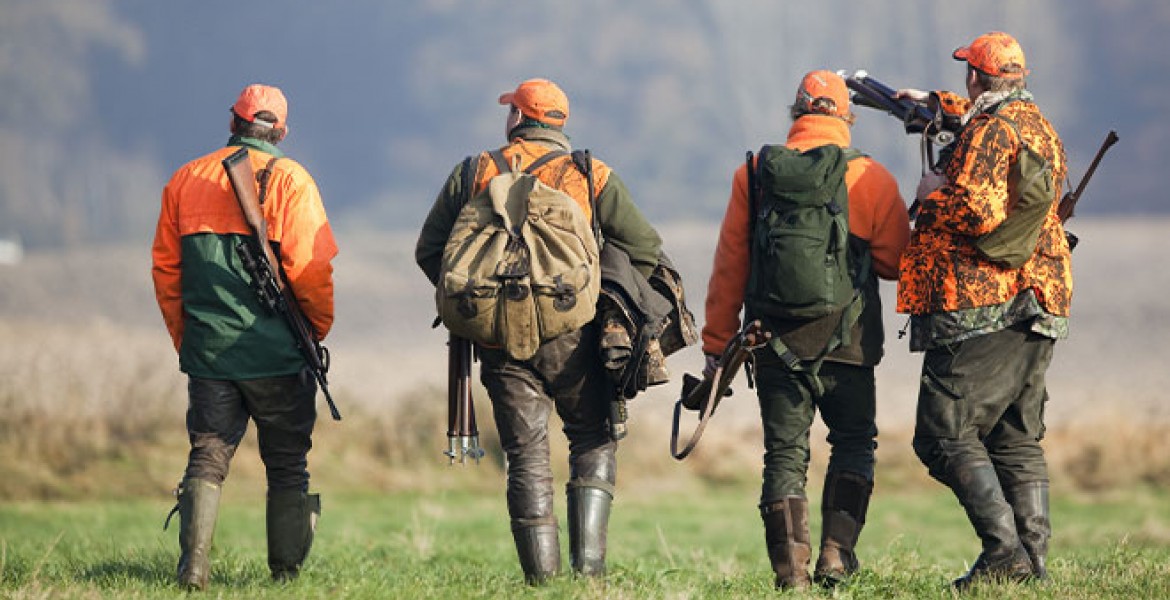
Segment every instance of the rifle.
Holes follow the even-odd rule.
[[[688,373],[684,374],[682,390],[674,408],[671,437],[671,453],[674,458],[681,461],[689,455],[696,446],[712,414],[722,398],[731,395],[730,385],[740,368],[751,359],[753,351],[767,343],[771,337],[771,333],[764,330],[761,321],[756,320],[749,323],[729,341],[721,355],[715,371],[712,375],[701,380]],[[699,412],[699,423],[682,451],[678,449],[678,436],[682,408]]]
[[[1080,199],[1087,185],[1105,154],[1119,139],[1115,131],[1110,130],[1102,144],[1097,151],[1087,171],[1074,191],[1066,192],[1058,204],[1057,214],[1062,224],[1068,221],[1074,214],[1076,204]],[[1077,236],[1066,230],[1066,236],[1071,252],[1080,240]]]
[[[453,465],[457,459],[463,465],[469,456],[477,462],[484,456],[484,450],[480,448],[471,388],[471,372],[474,359],[472,343],[468,340],[451,334],[448,341],[449,363],[448,400],[448,448],[444,453]]]
[[[241,147],[223,160],[222,164],[252,235],[241,239],[235,247],[244,267],[252,278],[253,287],[261,304],[271,313],[280,315],[288,328],[307,366],[323,392],[333,419],[342,420],[330,393],[326,376],[330,362],[329,350],[321,344],[311,324],[302,312],[290,286],[285,282],[276,257],[267,239],[267,226],[261,207],[263,200],[256,190],[256,176],[253,172],[247,148]]]

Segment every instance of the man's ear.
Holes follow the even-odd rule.
[[[283,128],[278,129],[279,134],[277,139],[277,143],[283,141],[287,135],[288,131],[287,127]]]

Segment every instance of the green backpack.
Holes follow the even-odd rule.
[[[861,288],[870,275],[871,255],[850,243],[848,188],[844,181],[848,162],[863,155],[855,149],[829,144],[802,152],[782,146],[762,146],[754,169],[748,152],[749,206],[751,223],[750,272],[745,297],[747,320],[759,318],[792,321],[837,320],[829,324],[834,333],[808,366],[775,334],[768,343],[791,370],[803,373],[816,396],[824,392],[817,375],[825,357],[836,348],[851,343],[850,332],[861,313]]]
[[[746,309],[752,317],[774,317],[782,319],[815,319],[839,311],[854,300],[856,286],[849,259],[849,240],[848,193],[844,178],[848,162],[863,155],[857,151],[830,144],[802,152],[782,146],[761,147],[754,174],[749,153],[749,179],[752,226],[751,267],[745,298]]]
[[[1021,142],[1021,147],[1009,170],[1008,181],[1009,204],[1007,218],[993,230],[979,237],[975,243],[976,248],[988,260],[1000,266],[1013,269],[1019,268],[1034,255],[1043,224],[1052,205],[1056,199],[1056,194],[1052,163],[1026,144],[1015,122],[998,114],[990,113],[995,117],[1007,123]]]
[[[549,152],[522,171],[516,170],[497,149],[489,153],[501,173],[490,180],[484,190],[468,200],[460,211],[444,249],[435,299],[441,320],[453,334],[485,345],[503,348],[515,360],[531,359],[541,343],[582,327],[594,318],[600,287],[599,253],[595,230],[576,201],[566,193],[545,184],[531,174],[542,165],[567,153],[560,151]],[[574,162],[588,178],[592,203],[591,163],[586,153],[574,153]],[[464,191],[470,193],[474,164],[469,160],[464,163]]]

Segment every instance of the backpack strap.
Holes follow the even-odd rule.
[[[590,150],[586,149],[571,152],[571,157],[574,164],[578,170],[586,179],[588,194],[588,201],[590,208],[591,226],[595,239],[600,247],[601,241],[600,223],[597,213],[597,202],[593,176],[593,172],[591,155]]]

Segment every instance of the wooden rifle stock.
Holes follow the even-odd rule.
[[[319,341],[311,324],[301,311],[297,300],[283,278],[278,260],[267,238],[267,226],[256,185],[256,177],[246,148],[241,147],[223,160],[222,164],[244,217],[252,233],[249,239],[240,242],[236,248],[243,264],[253,279],[253,285],[262,306],[282,317],[292,336],[297,347],[322,391],[333,419],[342,420],[330,393],[326,376],[329,366],[329,352]]]

